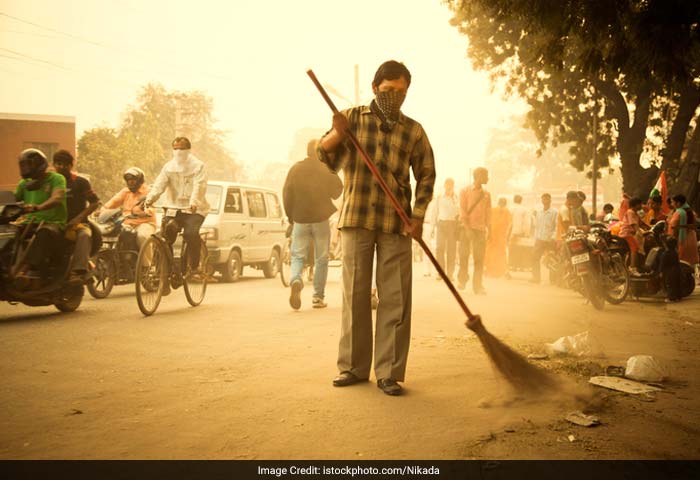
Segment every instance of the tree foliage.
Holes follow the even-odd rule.
[[[128,106],[119,129],[100,127],[86,131],[78,141],[78,152],[79,170],[91,176],[93,187],[104,200],[124,186],[122,171],[131,166],[138,166],[146,172],[147,182],[153,181],[163,165],[171,156],[171,142],[176,136],[185,135],[192,141],[192,152],[207,164],[210,179],[223,180],[237,180],[242,169],[233,156],[224,146],[225,132],[213,127],[213,100],[200,92],[169,92],[161,85],[148,84],[138,94],[136,106]]]
[[[682,171],[700,103],[700,2],[692,0],[446,0],[454,15],[451,23],[469,38],[468,54],[476,68],[488,71],[495,83],[503,82],[507,95],[518,94],[530,105],[526,123],[535,133],[542,148],[568,144],[572,165],[581,170],[588,168],[595,153],[601,167],[608,166],[619,157],[625,189],[633,193],[647,192],[660,167],[667,170],[671,184]]]

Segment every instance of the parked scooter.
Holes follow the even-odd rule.
[[[672,269],[669,269],[663,257],[669,253],[669,237],[666,233],[667,225],[666,221],[659,221],[651,229],[655,246],[646,253],[643,267],[639,268],[639,275],[631,276],[631,294],[636,298],[654,296],[660,293],[667,295],[673,286]],[[694,268],[685,261],[679,261],[678,295],[681,299],[691,294],[695,288]]]
[[[84,295],[84,283],[76,285],[68,282],[73,254],[73,243],[62,238],[56,250],[61,252],[49,267],[47,277],[33,280],[28,284],[16,276],[24,261],[27,252],[33,241],[35,230],[32,225],[17,225],[13,224],[24,212],[23,203],[16,201],[13,193],[8,191],[0,191],[0,300],[23,303],[30,306],[40,306],[53,305],[62,312],[72,312],[78,308]],[[101,238],[99,232],[93,228],[93,252],[100,248]],[[87,273],[85,282],[90,281],[91,272]]]

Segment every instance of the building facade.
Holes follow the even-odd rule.
[[[76,141],[75,122],[75,117],[25,114],[0,113],[0,190],[14,190],[20,178],[17,160],[19,153],[26,148],[36,148],[44,152],[50,162],[54,152],[60,149],[68,150],[75,156]]]

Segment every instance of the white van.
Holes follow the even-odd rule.
[[[208,181],[206,196],[211,209],[202,226],[202,232],[206,232],[209,255],[209,264],[222,273],[224,281],[236,281],[240,278],[244,266],[250,266],[262,270],[266,278],[274,277],[279,273],[280,263],[280,254],[286,241],[285,234],[287,226],[279,196],[275,190],[268,188],[222,181]]]

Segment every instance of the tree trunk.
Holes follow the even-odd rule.
[[[621,159],[621,171],[623,179],[623,191],[633,196],[644,198],[648,195],[660,170],[656,166],[646,169],[640,165],[640,159],[646,135],[652,98],[652,90],[650,85],[643,85],[636,93],[636,107],[633,120],[630,125],[629,110],[625,99],[616,86],[611,82],[606,82],[599,85],[600,90],[604,93],[612,114],[617,121],[618,127],[617,149]]]
[[[679,103],[678,111],[674,119],[670,134],[666,140],[666,144],[662,153],[663,157],[662,169],[666,171],[668,175],[677,176],[681,167],[681,156],[686,140],[690,123],[700,103],[700,90],[691,85],[685,85],[681,92]]]
[[[695,129],[688,144],[687,154],[684,161],[681,166],[679,175],[671,179],[669,183],[669,194],[674,195],[680,193],[686,195],[689,204],[696,212],[700,212],[700,125],[696,125]],[[700,117],[695,120],[700,122]]]

